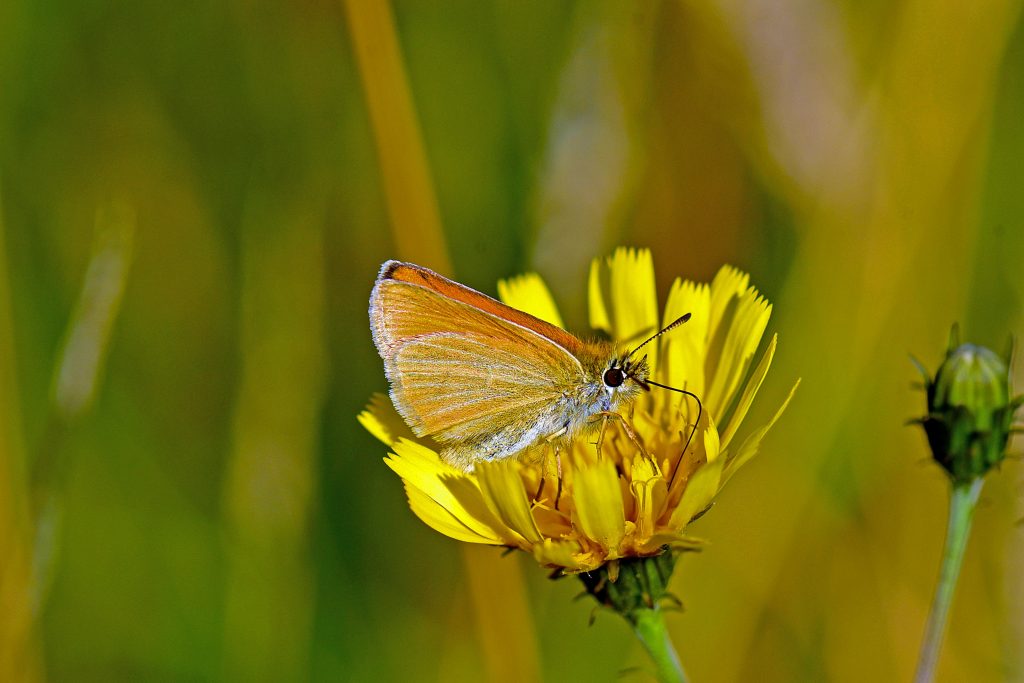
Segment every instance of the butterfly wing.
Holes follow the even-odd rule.
[[[494,443],[493,435],[502,434],[509,455],[522,448],[523,436],[561,396],[561,388],[584,377],[583,367],[574,355],[544,334],[510,320],[470,303],[470,295],[478,296],[487,307],[493,300],[426,270],[430,277],[459,288],[460,300],[423,279],[419,282],[389,278],[386,263],[371,295],[370,318],[375,343],[384,361],[394,406],[419,436],[429,435],[446,444],[463,445]],[[580,341],[562,330],[548,325],[580,345]],[[397,264],[405,268],[423,269],[405,264]]]
[[[521,341],[466,334],[443,333],[428,335],[405,343],[396,353],[394,364],[397,370],[392,381],[392,393],[399,410],[418,434],[432,436],[445,443],[472,441],[483,435],[539,414],[559,397],[558,386],[551,373],[550,358],[547,365],[535,358],[524,359]]]
[[[511,323],[547,339],[574,356],[579,356],[584,344],[575,336],[558,327],[465,286],[450,280],[428,269],[412,264],[391,260],[383,265],[377,280],[377,285],[387,282],[408,283],[436,293],[446,300],[462,303],[476,310],[490,314],[503,323]],[[458,320],[447,321],[453,331],[462,330]],[[371,302],[371,324],[374,319],[373,311],[374,307],[373,300],[379,287],[375,286]],[[405,321],[414,326],[408,332],[416,332],[417,318]],[[404,330],[396,327],[395,332],[401,337]],[[446,321],[430,321],[442,323]]]

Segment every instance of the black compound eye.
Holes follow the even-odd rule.
[[[612,367],[606,370],[603,376],[603,380],[607,387],[612,387],[612,388],[621,386],[624,382],[625,376],[621,369]]]

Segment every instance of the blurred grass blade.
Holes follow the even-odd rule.
[[[442,272],[452,272],[442,230],[441,220],[425,150],[409,88],[389,2],[383,1],[344,0],[353,47],[364,89],[368,111],[376,145],[395,244],[400,256]]]
[[[228,466],[224,494],[229,540],[227,599],[225,623],[225,673],[228,680],[305,680],[308,676],[313,608],[313,577],[308,558],[309,519],[312,493],[315,489],[315,461],[326,374],[324,340],[323,214],[316,207],[268,198],[256,190],[247,208],[241,248],[240,384],[236,401],[233,429],[233,449]]]
[[[54,380],[53,395],[54,407],[59,418],[70,421],[88,409],[95,398],[109,346],[111,332],[119,311],[130,267],[136,220],[134,209],[125,203],[113,202],[100,208],[97,214],[94,246],[81,291],[63,343]]]
[[[2,204],[0,204],[0,680],[18,682],[39,680],[41,676],[40,657],[37,649],[32,601],[29,522],[26,467],[21,429],[21,411],[17,386],[14,341]]]
[[[891,47],[869,83],[829,87],[832,92],[851,91],[862,109],[855,117],[836,116],[835,126],[859,143],[854,151],[836,155],[836,169],[820,166],[829,161],[824,155],[789,175],[807,184],[794,194],[800,245],[778,306],[778,326],[797,339],[815,339],[817,376],[776,438],[803,456],[801,469],[768,471],[760,487],[769,497],[765,504],[784,513],[772,521],[777,535],[769,542],[752,544],[747,552],[758,558],[759,571],[747,587],[763,611],[732,620],[727,634],[738,657],[722,660],[721,680],[745,680],[762,661],[761,627],[771,611],[789,609],[782,599],[808,538],[831,538],[836,531],[826,496],[854,497],[888,479],[897,461],[844,460],[834,444],[845,442],[864,415],[888,415],[894,425],[904,416],[898,404],[876,391],[879,378],[902,377],[906,366],[900,354],[879,353],[892,342],[894,325],[898,321],[900,349],[923,345],[937,332],[934,321],[960,318],[970,291],[963,285],[975,264],[977,192],[987,132],[996,79],[1008,38],[1019,12],[1019,0],[973,4],[912,1],[893,8]],[[878,678],[890,658],[909,671],[913,665],[911,651],[886,637],[901,630],[858,631],[853,619],[834,638],[827,659],[856,665],[864,678]],[[779,42],[761,23],[738,17],[735,30],[749,41]],[[893,607],[902,596],[886,586],[890,599],[880,598],[875,608],[894,623],[903,617]],[[778,373],[798,375],[806,368],[806,358],[782,358]],[[823,494],[821,472],[844,472],[843,483]],[[760,82],[760,88],[788,88],[789,78]],[[816,68],[820,60],[793,60],[794,67]],[[790,36],[785,44],[804,44],[808,36]],[[864,390],[881,398],[865,403]],[[812,614],[815,607],[811,600],[801,608]],[[879,656],[864,660],[864,648]]]
[[[464,543],[460,544],[483,653],[486,680],[498,683],[541,680],[538,650],[521,569],[518,557],[504,557],[492,547]]]
[[[431,267],[450,276],[452,271],[420,131],[408,86],[389,3],[345,0],[350,31],[365,92],[376,142],[398,257]],[[487,673],[501,677],[508,671],[528,673],[526,677],[494,680],[539,680],[539,664],[532,623],[526,604],[526,593],[519,565],[502,559],[496,552],[484,553],[468,544],[461,545]],[[516,652],[517,668],[510,665],[506,652]]]
[[[98,207],[91,254],[79,295],[56,360],[51,393],[50,416],[32,472],[33,487],[32,500],[34,510],[33,577],[34,601],[39,611],[47,600],[59,552],[62,515],[62,473],[61,442],[67,427],[92,407],[99,388],[114,326],[126,286],[132,258],[136,219],[134,208],[122,201],[112,201]]]
[[[532,249],[532,263],[560,295],[562,311],[585,310],[584,287],[592,257],[616,243],[642,171],[643,136],[649,103],[650,68],[653,55],[653,36],[658,3],[624,4],[606,1],[578,7],[575,43],[559,78],[557,94],[548,129],[545,157],[535,198],[537,233]]]

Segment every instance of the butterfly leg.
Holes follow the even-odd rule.
[[[610,418],[606,414],[602,418],[602,422],[596,444],[596,451],[597,459],[601,461],[602,455],[602,450],[605,432]]]
[[[557,486],[554,507],[557,511],[563,486],[562,469],[562,465],[560,455],[560,446],[556,444],[556,440],[565,435],[568,431],[568,424],[560,430],[545,437],[545,439],[548,443],[553,445],[555,456],[557,475]]]
[[[539,503],[545,484],[545,472],[547,464],[547,458],[546,456],[541,464],[541,471],[538,488],[533,497],[534,503]]]
[[[555,449],[555,456],[557,472],[557,485],[554,509],[558,511],[558,508],[563,486],[562,465],[560,455],[560,450],[557,446]]]
[[[541,462],[541,473],[538,487],[536,492],[532,499],[534,503],[539,503],[544,490],[551,463],[551,453],[554,453],[557,466],[558,478],[559,485],[558,488],[559,493],[561,489],[561,473],[559,453],[560,447],[553,442],[567,432],[567,427],[546,437],[545,440],[552,450],[546,451]]]
[[[597,414],[604,416],[605,422],[602,426],[602,438],[604,428],[610,418],[615,418],[619,419],[627,436],[636,446],[642,455],[649,460],[653,460],[647,452],[635,431],[629,421],[622,415],[616,412],[610,411],[603,411]],[[598,454],[600,454],[600,440],[599,438]]]

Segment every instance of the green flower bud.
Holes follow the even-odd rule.
[[[1021,404],[1024,397],[1011,398],[1009,367],[1009,352],[1005,359],[987,348],[970,344],[959,344],[957,330],[954,326],[946,356],[933,379],[918,365],[925,379],[928,414],[917,421],[923,425],[935,460],[946,470],[955,483],[967,483],[984,474],[1003,460],[1011,431],[1014,412]]]
[[[656,609],[666,600],[677,604],[678,600],[668,592],[668,584],[673,572],[676,559],[674,550],[666,549],[659,555],[655,556],[624,559],[607,563],[596,570],[578,574],[586,589],[599,603],[614,610],[635,626],[640,611]]]

